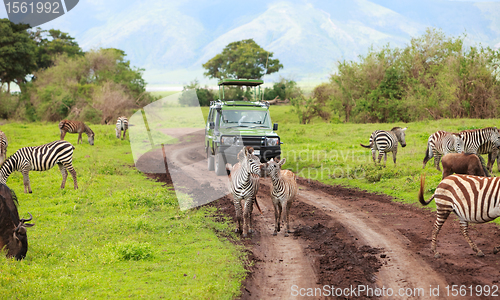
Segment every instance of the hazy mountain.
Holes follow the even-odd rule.
[[[42,26],[46,29],[55,28],[70,33],[85,50],[100,47],[112,47],[122,49],[127,53],[132,65],[146,69],[145,77],[149,83],[159,84],[163,83],[184,84],[196,78],[203,80],[201,64],[207,61],[218,53],[230,42],[252,38],[265,49],[272,51],[285,67],[279,74],[298,80],[310,79],[323,80],[334,71],[336,61],[344,59],[355,59],[361,54],[365,54],[370,47],[377,48],[389,44],[393,46],[404,46],[413,37],[423,34],[427,27],[442,28],[446,34],[456,36],[466,33],[468,43],[481,43],[487,46],[500,47],[500,2],[482,2],[423,0],[360,0],[344,1],[336,0],[234,1],[178,0],[174,1],[130,0],[81,0],[79,4],[66,15]]]

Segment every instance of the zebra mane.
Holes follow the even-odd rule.
[[[85,131],[87,135],[94,134],[94,133],[90,128],[89,126],[84,123]]]
[[[400,127],[394,127],[390,130],[393,131],[395,131],[399,129],[403,129]]]

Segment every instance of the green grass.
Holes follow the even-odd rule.
[[[20,217],[27,217],[31,211],[35,226],[28,229],[29,248],[26,259],[20,262],[9,259],[0,259],[0,293],[2,299],[30,298],[35,299],[121,299],[125,298],[170,299],[231,299],[239,294],[240,284],[245,275],[242,250],[217,234],[232,236],[232,229],[228,222],[217,222],[211,217],[213,210],[209,208],[180,211],[173,190],[147,178],[134,167],[129,142],[116,139],[113,126],[95,125],[91,127],[96,134],[94,147],[88,144],[84,134],[84,144],[76,145],[77,135],[69,134],[65,136],[76,148],[74,152],[74,167],[77,172],[79,189],[74,191],[72,179],[69,175],[64,191],[60,189],[61,175],[57,167],[45,172],[29,172],[33,194],[25,194],[21,174],[15,171],[9,178],[6,184],[18,194]],[[7,135],[9,142],[8,155],[22,147],[40,145],[58,139],[59,133],[56,123],[30,124],[10,123],[0,128]]]
[[[406,203],[415,203],[420,206],[417,197],[420,184],[420,174],[426,174],[426,199],[429,198],[441,179],[442,174],[435,169],[433,159],[428,162],[426,168],[422,170],[422,162],[425,155],[428,137],[439,129],[454,132],[466,129],[473,129],[500,125],[499,120],[495,119],[486,120],[472,119],[444,119],[436,121],[427,121],[407,123],[381,124],[333,124],[315,118],[310,125],[299,124],[298,119],[291,111],[291,106],[271,106],[271,112],[272,122],[280,124],[278,132],[284,144],[282,145],[283,157],[288,159],[284,167],[291,169],[302,177],[318,180],[324,183],[333,185],[337,184],[345,186],[358,188],[372,192],[388,194]],[[359,143],[368,144],[370,135],[376,129],[389,130],[395,126],[408,127],[406,134],[406,148],[398,146],[397,161],[396,167],[392,160],[392,153],[388,153],[387,167],[375,166],[372,160],[370,149],[362,148]],[[499,175],[495,164],[493,173]]]

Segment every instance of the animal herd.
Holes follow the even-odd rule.
[[[498,159],[500,143],[500,132],[495,126],[481,129],[465,130],[458,133],[454,133],[443,131],[438,131],[429,137],[423,163],[424,169],[427,162],[434,156],[434,166],[440,171],[439,163],[441,160],[443,167],[442,180],[429,200],[424,199],[425,176],[421,176],[420,189],[418,195],[419,202],[423,205],[427,205],[435,199],[437,210],[437,216],[432,234],[431,248],[436,258],[441,256],[437,250],[437,238],[439,231],[451,212],[455,213],[460,221],[461,233],[477,256],[484,256],[483,253],[471,239],[468,233],[468,223],[483,223],[491,221],[500,216],[500,178],[491,178],[490,174],[494,161]],[[395,165],[398,141],[404,148],[406,144],[404,132],[406,128],[395,127],[390,131],[377,130],[371,134],[369,147],[361,144],[361,146],[371,148],[375,164],[375,152],[379,151],[378,163],[383,154],[386,158],[387,152],[393,152],[393,158]],[[479,154],[488,154],[488,161],[487,166]],[[500,251],[500,246],[492,250],[495,254]]]
[[[28,247],[27,239],[26,228],[34,225],[26,222],[32,221],[31,213],[29,219],[20,219],[17,208],[17,198],[14,192],[6,184],[9,177],[14,171],[18,171],[23,174],[24,193],[32,193],[29,177],[29,171],[45,171],[50,169],[57,164],[62,174],[61,190],[65,187],[66,180],[69,172],[72,176],[74,184],[74,190],[78,189],[76,170],[72,166],[74,146],[70,143],[64,140],[66,133],[78,133],[78,138],[77,143],[82,143],[82,133],[87,134],[89,145],[94,145],[94,140],[95,134],[83,121],[63,120],[59,123],[60,139],[40,146],[24,147],[18,150],[8,158],[6,154],[8,145],[7,137],[4,132],[0,131],[0,250],[5,248],[7,257],[14,257],[18,260],[23,259],[26,255]],[[116,134],[117,138],[125,139],[125,134],[128,127],[128,122],[127,118],[122,116],[118,118],[116,126]]]

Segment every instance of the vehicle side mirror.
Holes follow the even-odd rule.
[[[273,131],[279,130],[278,129],[278,123],[274,123],[273,126]]]
[[[209,128],[212,129],[216,128],[215,127],[215,123],[214,122],[210,122],[209,124]]]

